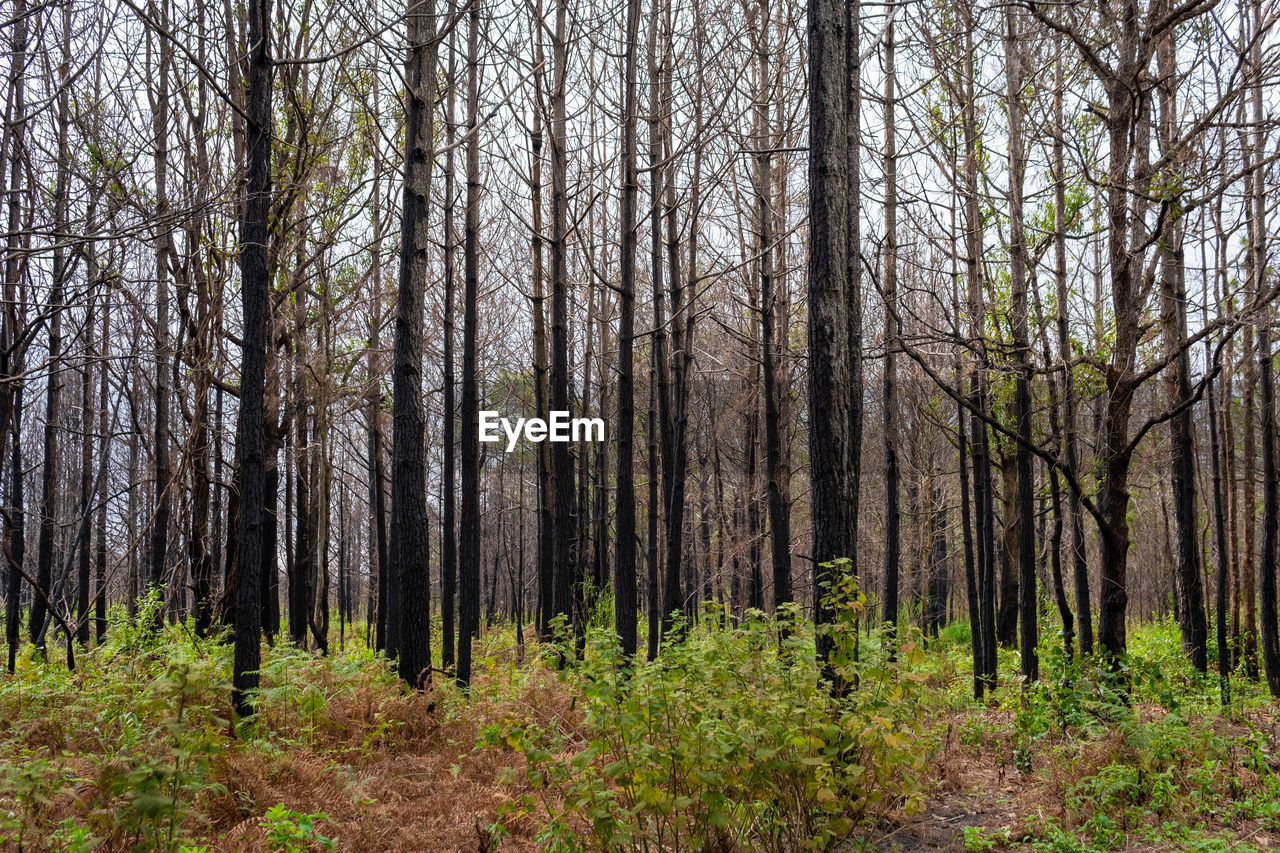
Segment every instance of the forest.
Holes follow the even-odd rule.
[[[0,849],[19,851],[1039,851],[1262,851],[1280,848],[1280,487],[1276,371],[1280,172],[1280,4],[1259,0],[0,0],[4,121],[0,139],[0,573],[8,666],[0,674]]]

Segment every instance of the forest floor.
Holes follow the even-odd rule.
[[[646,693],[650,669],[639,669],[626,696],[603,690],[610,667],[559,670],[532,645],[517,649],[509,629],[489,631],[476,650],[477,672],[469,695],[448,684],[417,695],[402,691],[386,663],[354,642],[325,659],[280,643],[265,652],[258,718],[250,727],[229,725],[228,647],[194,639],[178,625],[155,637],[121,622],[116,639],[81,654],[77,672],[22,656],[16,675],[0,681],[0,850],[349,851],[505,851],[674,848],[714,850],[801,849],[808,845],[854,851],[1198,851],[1261,851],[1280,848],[1280,718],[1256,688],[1242,683],[1232,715],[1218,713],[1210,681],[1178,671],[1176,634],[1159,625],[1137,642],[1147,660],[1135,657],[1133,709],[1119,711],[1097,684],[1080,675],[1021,703],[1015,685],[1002,685],[989,706],[973,703],[962,635],[942,638],[902,668],[866,676],[861,689],[871,699],[853,756],[871,775],[839,777],[801,725],[814,695],[785,681],[788,666],[767,648],[739,658],[729,632],[701,631],[661,672],[677,672],[661,691]],[[654,751],[656,764],[609,762],[629,745]],[[729,683],[724,706],[707,698],[708,684]],[[657,768],[670,764],[671,776],[660,783]],[[1011,658],[1002,660],[1002,674],[1017,669]]]

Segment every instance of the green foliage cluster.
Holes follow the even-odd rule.
[[[1226,712],[1218,706],[1217,677],[1196,672],[1182,653],[1176,624],[1166,619],[1139,626],[1130,634],[1130,653],[1114,669],[1099,659],[1067,658],[1060,645],[1041,645],[1044,679],[1024,689],[1016,681],[1002,687],[997,700],[1017,709],[1006,731],[990,716],[970,716],[959,732],[959,742],[980,753],[996,755],[1003,767],[1007,749],[1013,768],[1025,778],[1044,784],[1042,812],[1029,818],[1023,829],[999,834],[979,826],[964,829],[966,850],[1015,848],[1056,853],[1098,853],[1143,844],[1166,850],[1252,850],[1246,839],[1237,838],[1236,829],[1255,821],[1263,834],[1280,833],[1280,778],[1271,765],[1275,751],[1274,714],[1259,686],[1238,679],[1236,707]]]
[[[14,675],[0,678],[0,845],[29,850],[182,850],[207,827],[206,806],[228,793],[220,778],[223,757],[235,739],[266,757],[299,744],[312,744],[331,722],[326,712],[331,702],[373,685],[399,688],[384,660],[364,648],[325,660],[280,643],[265,650],[258,719],[233,732],[229,699],[232,648],[219,637],[200,642],[185,624],[155,625],[161,596],[153,590],[142,600],[135,618],[114,610],[106,644],[79,652],[76,672],[31,653],[19,655]],[[272,849],[324,849],[325,839],[313,830],[316,817],[277,812],[269,832],[285,833],[287,819],[295,823],[303,845]],[[397,727],[376,712],[368,737],[384,738]]]
[[[321,834],[316,825],[318,821],[330,819],[323,813],[305,814],[287,809],[284,805],[279,804],[269,809],[263,820],[262,824],[268,831],[267,843],[270,850],[282,853],[304,853],[304,851],[323,850],[331,851],[337,849],[336,839],[327,837]]]
[[[610,631],[591,630],[581,659],[565,646],[563,679],[581,702],[582,723],[572,730],[513,717],[483,730],[485,744],[521,751],[527,764],[507,774],[520,790],[505,819],[532,814],[543,828],[540,842],[548,849],[830,849],[845,840],[856,827],[899,807],[909,812],[921,805],[924,789],[921,773],[930,747],[923,739],[920,680],[912,670],[922,656],[915,638],[903,643],[895,661],[879,651],[856,660],[856,621],[865,603],[851,581],[834,593],[839,618],[832,628],[837,678],[859,687],[834,697],[831,683],[819,680],[812,639],[791,607],[775,619],[753,610],[739,625],[721,631],[717,608],[710,606],[700,629],[677,623],[658,661],[624,661]]]

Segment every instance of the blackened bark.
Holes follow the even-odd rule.
[[[427,568],[428,530],[426,496],[426,462],[422,376],[424,307],[429,243],[426,220],[433,146],[433,116],[437,84],[434,0],[408,0],[408,57],[406,63],[407,108],[399,289],[396,303],[393,366],[393,433],[392,496],[388,578],[388,647],[397,655],[399,676],[415,689],[430,680],[430,580]]]
[[[616,529],[614,584],[615,631],[619,638],[623,655],[630,660],[637,651],[636,519],[634,473],[634,338],[637,177],[636,169],[637,47],[640,10],[640,0],[627,0],[623,94],[622,187],[620,251],[620,300],[618,386]],[[604,548],[604,542],[597,542],[597,548]],[[596,488],[603,489],[605,484],[601,481]]]
[[[833,614],[824,598],[839,580],[840,571],[833,561],[849,555],[852,545],[847,511],[849,442],[847,253],[848,249],[848,163],[846,37],[847,16],[842,0],[814,0],[809,7],[807,20],[810,152],[808,169],[810,242],[808,263],[809,399],[809,452],[813,520],[816,610],[815,621],[819,626],[832,622]],[[828,634],[818,633],[816,652],[821,678],[835,682],[829,661],[833,641]]]
[[[1020,646],[1021,673],[1025,684],[1038,680],[1038,613],[1036,605],[1036,587],[1034,509],[1034,470],[1032,452],[1031,354],[1030,350],[1027,272],[1028,263],[1023,210],[1023,186],[1025,167],[1022,132],[1022,87],[1024,58],[1018,45],[1018,18],[1011,6],[1005,12],[1006,106],[1009,118],[1008,151],[1009,175],[1011,316],[1015,371],[1015,430],[1018,436],[1016,452],[1016,509],[1018,520],[1018,550]]]
[[[846,129],[846,170],[848,185],[846,212],[846,277],[848,380],[848,438],[846,446],[846,494],[845,523],[848,529],[848,573],[859,579],[859,517],[861,490],[864,378],[863,364],[863,310],[861,242],[861,154],[862,138],[861,115],[862,104],[861,81],[861,0],[845,0],[845,46],[846,64],[845,93],[847,114]]]
[[[982,625],[983,613],[980,603],[974,555],[974,539],[971,516],[968,442],[966,438],[966,409],[963,403],[957,403],[957,436],[960,490],[961,494],[961,513],[967,604],[971,636],[970,640],[973,660],[973,682],[975,699],[982,699],[985,687]],[[957,377],[957,388],[961,387],[959,360],[957,359],[956,371]]]
[[[1280,697],[1280,637],[1277,633],[1276,563],[1280,532],[1280,510],[1277,481],[1275,396],[1273,381],[1273,354],[1271,345],[1269,312],[1265,312],[1258,325],[1257,342],[1260,387],[1263,501],[1261,558],[1259,564],[1259,583],[1260,603],[1259,622],[1264,670],[1269,691],[1273,697]]]
[[[1066,250],[1066,183],[1063,132],[1063,109],[1064,87],[1062,61],[1060,56],[1055,64],[1054,122],[1059,131],[1055,134],[1052,148],[1054,192],[1054,228],[1056,323],[1058,352],[1062,365],[1062,460],[1073,484],[1078,483],[1079,447],[1076,419],[1076,402],[1071,361],[1072,354],[1068,323],[1069,299]],[[1093,653],[1093,634],[1088,569],[1085,548],[1082,495],[1076,485],[1070,485],[1067,501],[1067,511],[1071,537],[1071,554],[1080,652],[1083,657]]]
[[[377,612],[374,639],[374,649],[386,651],[388,554],[385,474],[383,462],[382,437],[380,421],[381,408],[376,391],[371,392],[369,438],[369,474],[370,504],[373,509],[371,521],[372,526],[373,560],[377,586],[376,605]]]
[[[37,550],[37,584],[47,594],[51,591],[59,468],[57,425],[61,408],[62,379],[60,365],[62,345],[62,316],[65,284],[68,274],[68,259],[64,243],[59,241],[54,244],[51,270],[52,280],[48,303],[50,314],[48,325],[48,363],[50,367],[47,379],[39,536]],[[55,230],[62,234],[66,227],[70,162],[67,137],[70,118],[69,96],[71,11],[68,5],[63,12],[63,43],[58,85],[56,129],[58,160],[53,199]],[[38,594],[33,597],[29,623],[31,637],[43,653],[45,628],[49,615],[44,597]]]
[[[1227,502],[1224,493],[1218,424],[1217,394],[1214,386],[1217,374],[1209,373],[1204,392],[1208,402],[1211,479],[1216,567],[1216,593],[1215,610],[1220,692],[1222,706],[1230,706],[1231,650],[1228,640],[1228,599],[1231,591],[1229,581],[1229,552],[1226,521],[1224,509]],[[1204,326],[1208,326],[1209,280],[1208,264],[1204,262],[1204,247],[1202,243],[1202,270],[1204,286],[1203,314]],[[1206,337],[1204,347],[1205,363],[1213,371],[1210,339]]]
[[[536,416],[545,420],[548,416],[549,387],[545,297],[544,292],[542,167],[543,163],[543,111],[541,103],[534,113],[530,136],[531,158],[530,182],[531,204],[532,303]],[[554,584],[552,484],[550,448],[546,441],[537,444],[537,525],[536,574],[538,582],[537,633],[544,641],[550,638],[549,624],[553,608]],[[544,58],[542,31],[543,15],[541,0],[535,0],[535,14],[531,26],[535,57],[534,78],[535,91],[542,93]]]
[[[567,81],[567,0],[557,0],[552,41],[553,82],[551,95],[552,115],[550,139],[550,157],[552,177],[552,316],[550,381],[551,411],[569,411],[568,340],[568,271],[567,258],[568,222],[566,85]],[[568,443],[558,442],[551,445],[551,462],[553,485],[553,532],[552,539],[553,589],[551,617],[570,616],[577,582],[573,546],[576,515],[574,487],[574,460]]]
[[[260,662],[260,593],[259,576],[263,553],[266,432],[265,411],[265,385],[269,279],[267,263],[268,222],[271,202],[272,62],[270,51],[270,4],[265,0],[248,0],[249,38],[247,106],[247,194],[241,226],[241,265],[244,332],[242,351],[242,377],[238,435],[240,492],[237,528],[236,592],[233,697],[238,715],[252,716]]]
[[[1166,406],[1177,413],[1169,420],[1171,478],[1176,536],[1177,590],[1181,598],[1180,627],[1183,650],[1199,672],[1207,671],[1207,629],[1198,537],[1195,455],[1191,410],[1183,406],[1191,399],[1190,362],[1187,341],[1186,295],[1183,240],[1185,225],[1176,213],[1167,224],[1163,244],[1160,286],[1161,323],[1165,355],[1170,361],[1165,380]],[[1156,50],[1159,76],[1160,134],[1162,148],[1168,151],[1178,144],[1177,109],[1177,73],[1174,37],[1170,31]]]
[[[775,331],[778,314],[773,265],[774,253],[772,225],[775,214],[772,193],[772,160],[770,151],[774,146],[774,135],[770,129],[771,78],[769,65],[771,20],[768,0],[760,0],[757,38],[758,84],[759,90],[756,100],[756,158],[754,175],[759,258],[761,351],[762,357],[765,433],[765,462],[773,579],[773,605],[775,609],[793,599],[791,579],[789,496],[784,492],[783,468],[785,464],[779,398],[782,392],[778,385],[778,361],[786,335],[786,329]]]
[[[464,228],[464,331],[461,400],[461,445],[462,481],[459,578],[460,582],[457,663],[457,682],[465,687],[471,681],[472,639],[479,631],[480,585],[480,521],[479,480],[480,470],[478,422],[479,414],[477,363],[478,306],[479,202],[478,80],[479,3],[474,1],[469,14],[467,105],[468,137],[466,151],[466,169],[467,189]]]
[[[651,370],[649,399],[646,422],[647,452],[647,531],[646,535],[647,631],[647,659],[651,661],[657,657],[660,635],[659,558],[658,516],[659,512],[659,468],[658,453],[656,391]]]
[[[441,667],[446,670],[454,668],[457,643],[456,628],[457,574],[458,570],[457,533],[456,385],[454,348],[455,330],[454,300],[456,287],[455,255],[457,242],[454,224],[456,199],[455,174],[455,111],[457,86],[455,32],[450,31],[446,105],[446,141],[444,217],[443,372],[443,392],[444,410],[442,427],[443,459],[442,483],[441,600],[441,624],[442,634]]]
[[[79,513],[85,517],[92,513],[93,487],[91,471],[93,460],[92,389],[92,363],[94,318],[91,298],[86,310],[86,349],[89,354],[81,366],[81,392],[79,425],[82,432],[81,441],[81,467]],[[85,535],[79,545],[77,573],[76,618],[76,641],[83,646],[88,646],[90,630],[91,536]]]
[[[975,416],[971,418],[971,437],[977,580],[980,615],[979,623],[982,655],[980,670],[987,689],[995,688],[997,651],[993,490],[989,435],[983,418],[987,412],[987,361],[982,271],[983,231],[978,184],[979,137],[975,78],[973,33],[976,28],[971,7],[965,6],[965,50],[961,65],[964,100],[962,105],[963,179],[966,285],[970,332],[977,354],[977,362],[970,376],[970,400]]]
[[[883,271],[883,296],[885,303],[885,344],[882,409],[883,423],[885,498],[885,548],[882,580],[881,621],[888,626],[890,645],[895,644],[898,616],[899,575],[901,555],[899,473],[897,454],[898,429],[896,351],[899,344],[897,289],[897,156],[895,110],[896,106],[896,81],[894,27],[892,17],[884,30],[884,103],[885,235]]]
[[[4,272],[4,308],[0,323],[0,375],[5,381],[4,398],[8,404],[8,424],[0,418],[0,449],[11,443],[10,452],[0,451],[0,465],[10,456],[8,503],[3,544],[7,552],[6,638],[8,646],[8,672],[14,673],[20,634],[22,581],[25,553],[24,469],[21,448],[21,420],[24,383],[10,381],[10,377],[22,373],[22,348],[14,346],[21,325],[17,293],[22,266],[19,253],[22,213],[24,164],[23,159],[26,122],[25,105],[25,74],[27,58],[27,0],[16,0],[11,35],[11,63],[9,77],[9,99],[6,122],[11,134],[6,151],[8,162],[0,166],[0,174],[6,166],[11,176],[8,186],[8,219]]]
[[[5,431],[6,439],[11,439],[8,511],[5,533],[9,565],[7,575],[6,636],[8,647],[8,670],[11,674],[15,671],[17,652],[20,643],[22,580],[25,556],[24,472],[21,442],[22,388],[20,384],[14,391],[10,404],[10,429]]]

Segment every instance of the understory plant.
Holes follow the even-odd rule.
[[[567,686],[581,698],[581,726],[548,725],[514,717],[484,730],[487,743],[522,751],[526,763],[506,776],[522,790],[503,819],[533,816],[543,828],[539,841],[546,849],[618,849],[789,850],[831,849],[861,825],[896,807],[914,810],[923,794],[919,777],[928,750],[920,743],[922,708],[911,668],[919,658],[918,637],[903,636],[895,657],[885,633],[874,630],[862,643],[868,653],[859,661],[857,626],[866,604],[851,577],[827,593],[836,620],[828,629],[836,647],[832,659],[838,690],[815,667],[813,637],[791,604],[772,617],[750,610],[739,624],[722,631],[725,614],[709,605],[700,629],[677,619],[657,661],[624,660],[611,631],[591,630],[581,658],[562,648]]]

